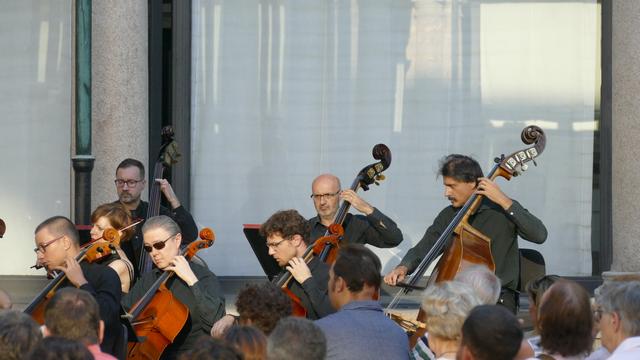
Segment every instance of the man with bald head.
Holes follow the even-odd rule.
[[[346,201],[363,215],[356,215],[348,214],[343,224],[345,231],[343,239],[345,244],[352,243],[369,244],[381,248],[394,247],[401,243],[403,237],[395,222],[360,197],[352,189],[341,190],[340,180],[332,174],[322,174],[313,180],[311,197],[318,215],[308,220],[312,230],[310,240],[315,241],[326,233],[328,226],[332,224],[340,206],[340,201]]]

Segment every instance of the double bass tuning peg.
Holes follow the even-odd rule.
[[[378,181],[382,181],[386,179],[386,178],[383,174],[379,174],[375,176],[375,180]]]

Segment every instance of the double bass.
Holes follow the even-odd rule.
[[[85,261],[91,263],[98,262],[112,255],[117,255],[116,244],[120,241],[120,236],[118,231],[112,228],[106,228],[101,239],[108,240],[107,243],[96,242],[100,239],[88,243],[83,246],[75,259],[79,262]],[[67,277],[64,272],[60,272],[46,285],[44,289],[39,292],[24,310],[23,312],[31,316],[34,320],[40,324],[44,324],[44,311],[47,303],[52,298],[59,287]]]
[[[331,264],[335,261],[344,232],[343,224],[351,205],[348,201],[343,201],[334,218],[333,222],[328,228],[325,234],[307,247],[302,257],[307,264],[315,257],[326,263]],[[382,173],[390,166],[391,160],[391,152],[387,146],[383,144],[378,144],[373,147],[372,152],[373,158],[379,161],[366,166],[359,171],[350,188],[351,190],[356,191],[361,188],[365,191],[369,190],[370,185],[374,184],[379,185],[379,182],[385,179]],[[288,270],[284,270],[272,280],[272,283],[281,288],[292,299],[293,307],[293,315],[304,317],[307,313],[299,298],[289,290],[288,286],[293,276]]]
[[[130,320],[136,335],[140,339],[145,339],[141,342],[130,342],[128,346],[127,359],[159,359],[166,348],[173,342],[188,320],[189,314],[189,309],[175,297],[166,286],[166,282],[176,273],[172,271],[164,271],[142,297],[124,316]],[[200,250],[211,247],[216,237],[210,228],[203,228],[199,235],[201,239],[191,243],[179,254],[190,260]]]
[[[458,272],[470,265],[479,264],[487,266],[491,271],[495,271],[495,264],[491,251],[491,239],[470,225],[469,220],[479,207],[483,198],[480,194],[474,193],[457,213],[413,273],[405,282],[398,284],[401,288],[387,307],[387,312],[397,307],[401,298],[413,290],[422,288],[417,285],[432,262],[442,253],[441,257],[429,279],[427,286],[443,281],[452,280]],[[494,160],[495,164],[487,176],[492,181],[499,177],[509,180],[527,170],[529,161],[536,165],[535,159],[545,150],[546,138],[542,129],[536,126],[528,126],[521,132],[521,140],[526,144],[533,144],[533,146],[515,152],[508,156],[502,156]],[[413,344],[424,332],[425,313],[420,309],[415,323],[411,326],[405,326],[413,322],[394,314],[390,316],[404,327],[416,333],[411,340]]]
[[[149,193],[149,201],[146,220],[159,215],[162,196],[160,186],[154,179],[163,179],[165,170],[177,162],[180,155],[177,144],[174,139],[175,135],[173,129],[169,126],[162,128],[162,142],[157,160],[154,166],[154,170],[151,187]],[[138,269],[140,276],[152,269],[152,262],[149,254],[141,250],[138,265]]]

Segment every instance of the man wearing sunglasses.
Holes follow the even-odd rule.
[[[133,219],[146,219],[148,212],[148,203],[141,200],[141,196],[146,184],[144,166],[140,161],[128,158],[124,160],[118,165],[114,182],[118,196],[118,201],[124,205],[131,213]],[[192,216],[181,204],[168,181],[164,179],[155,179],[160,185],[161,191],[171,206],[171,210],[160,205],[160,214],[170,216],[179,226],[184,237],[182,240],[184,245],[190,243],[196,239],[198,235],[198,229]],[[136,279],[140,277],[139,270],[139,260],[141,256],[143,238],[141,229],[143,225],[138,225],[134,234],[130,241],[124,242],[120,245],[128,258],[132,261],[134,266]]]
[[[351,206],[361,213],[357,215],[348,214],[343,224],[345,232],[343,239],[344,243],[350,243],[369,244],[381,248],[388,248],[397,246],[402,242],[403,238],[402,232],[398,228],[395,222],[365,201],[352,189],[341,190],[340,180],[332,174],[322,174],[313,180],[311,197],[318,215],[308,220],[311,227],[310,240],[312,242],[325,235],[327,229],[333,222],[340,206],[340,200],[349,202]]]
[[[72,286],[86,291],[93,295],[99,305],[101,318],[105,324],[103,341],[100,346],[102,351],[113,355],[117,354],[116,344],[123,335],[119,317],[121,294],[121,286],[119,277],[114,270],[106,266],[84,262],[78,263],[76,258],[80,252],[79,235],[74,225],[68,218],[61,216],[55,216],[44,221],[35,229],[35,239],[37,262],[46,268],[48,272],[54,271],[61,271],[65,273],[67,279],[62,282],[61,287],[68,287]]]
[[[188,261],[181,254],[180,246],[183,238],[177,223],[167,216],[161,215],[147,220],[142,228],[144,241],[142,250],[148,252],[156,268],[145,274],[138,280],[128,294],[123,297],[122,304],[128,311],[150,289],[156,280],[166,271],[171,271],[175,273],[166,283],[166,287],[171,291],[174,297],[189,309],[189,317],[186,323],[171,345],[167,347],[163,353],[163,358],[176,358],[181,354],[192,349],[196,339],[203,335],[209,335],[212,325],[225,314],[225,301],[217,277],[206,267]]]

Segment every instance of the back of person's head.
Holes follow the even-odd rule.
[[[476,160],[468,156],[457,154],[452,154],[443,158],[440,162],[439,176],[450,177],[460,182],[476,182],[477,179],[483,176],[482,169]]]
[[[282,210],[275,213],[265,222],[261,225],[259,233],[266,238],[273,235],[279,235],[284,239],[288,239],[295,235],[300,235],[305,243],[308,244],[311,229],[306,219],[295,210],[291,209],[292,210]]]
[[[459,340],[460,338],[462,325],[468,314],[475,306],[480,305],[480,301],[473,291],[470,286],[456,281],[447,281],[428,286],[423,295],[422,309],[425,313],[426,319],[426,328],[430,335],[434,335],[446,340]]]
[[[346,285],[350,292],[355,293],[362,291],[365,285],[379,290],[381,282],[381,263],[378,257],[371,250],[360,244],[350,244],[341,248],[336,260],[333,265],[333,273],[335,278],[340,277],[345,281]]]
[[[291,300],[280,288],[269,282],[266,282],[258,285],[249,285],[239,292],[235,305],[240,317],[240,322],[244,324],[249,324],[257,328],[267,335],[274,329],[279,320],[292,314],[292,305]]]
[[[461,348],[466,348],[473,356],[474,360],[512,360],[518,352],[523,338],[523,333],[516,317],[508,310],[505,307],[497,305],[480,305],[471,310],[462,327],[462,341]]]
[[[29,316],[21,312],[14,310],[0,310],[0,358],[4,360],[14,360],[23,359],[25,354],[28,354],[42,338],[38,324]]]
[[[481,302],[482,304],[491,305],[496,304],[500,296],[501,284],[500,280],[487,266],[481,265],[474,265],[466,268],[457,274],[453,280],[469,285]]]
[[[269,335],[267,349],[267,358],[270,360],[295,360],[299,359],[312,360],[324,360],[326,355],[326,339],[324,334],[320,328],[308,319],[296,317],[288,317],[279,321],[273,332]]]
[[[145,173],[145,169],[143,163],[135,159],[129,158],[127,158],[120,162],[116,169],[116,174],[118,169],[124,168],[135,167],[139,169],[141,179],[144,179]]]
[[[559,280],[546,291],[540,300],[538,308],[538,323],[541,339],[540,343],[545,352],[559,354],[563,356],[572,356],[585,354],[590,351],[592,343],[592,336],[593,320],[589,295],[585,289],[575,282],[567,280]]]
[[[86,345],[98,344],[100,340],[100,317],[99,308],[97,302],[91,294],[87,291],[70,287],[59,289],[47,304],[45,308],[45,321],[46,331],[53,336],[59,336],[74,340],[80,341]]]
[[[192,349],[184,354],[179,358],[182,360],[244,360],[242,354],[236,350],[233,346],[224,341],[224,340],[203,335],[203,336],[197,339]]]
[[[596,298],[596,303],[601,307],[603,312],[610,313],[614,312],[619,315],[622,333],[628,337],[635,337],[640,336],[640,282],[636,281],[615,281],[606,284],[601,287]]]
[[[93,360],[94,358],[86,346],[78,341],[56,336],[51,336],[44,339],[35,346],[28,358],[30,360]]]
[[[549,287],[559,280],[561,280],[560,276],[554,275],[545,275],[529,281],[526,285],[526,292],[529,297],[534,304],[539,304],[540,300]]]
[[[243,356],[244,360],[262,360],[266,359],[267,338],[260,330],[253,326],[239,325],[234,325],[223,336],[224,340],[230,345],[236,348]]]
[[[0,310],[3,309],[11,309],[13,305],[12,300],[10,296],[5,290],[1,289],[0,290]]]
[[[128,209],[123,206],[120,202],[113,202],[100,205],[95,209],[91,215],[91,223],[94,224],[102,217],[106,217],[114,229],[119,230],[124,228],[129,225],[132,221],[131,215]],[[129,239],[135,232],[135,227],[131,227],[131,228],[124,230],[120,240],[125,241]]]
[[[160,229],[164,230],[167,234],[176,234],[180,233],[180,228],[178,224],[170,217],[165,215],[158,215],[150,218],[146,220],[142,228],[142,232],[143,234],[151,230]]]
[[[77,246],[79,246],[80,242],[79,234],[75,226],[71,220],[66,217],[62,216],[54,216],[47,219],[38,225],[33,233],[36,234],[42,230],[47,229],[47,231],[51,233],[56,236],[66,236]]]

